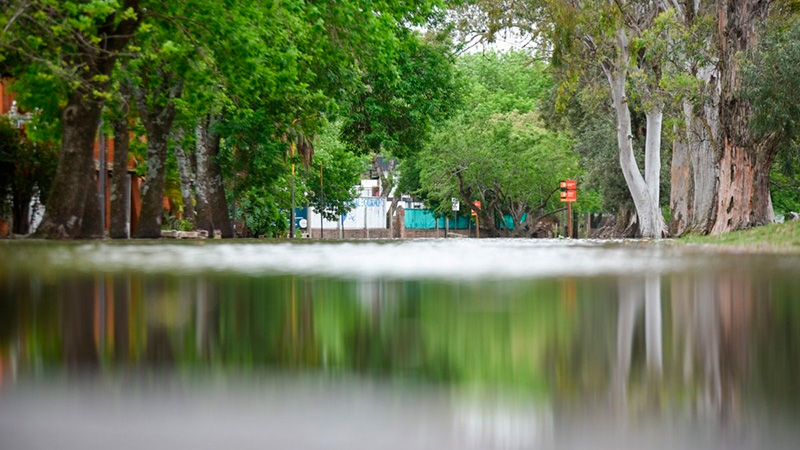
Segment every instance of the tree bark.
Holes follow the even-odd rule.
[[[679,236],[691,232],[705,234],[709,232],[713,223],[716,211],[715,207],[718,169],[714,151],[714,141],[717,127],[716,108],[712,105],[705,105],[698,111],[686,100],[683,105],[685,131],[673,142],[673,155],[671,171],[671,216],[670,231],[672,235]],[[712,83],[710,87],[714,91],[713,81],[706,81]]]
[[[183,218],[194,225],[196,223],[194,206],[193,185],[194,186],[192,169],[190,160],[186,154],[182,141],[183,135],[183,130],[178,130],[174,137],[174,149],[178,165],[180,181],[180,186],[183,203]]]
[[[102,104],[100,100],[92,100],[84,98],[84,93],[79,91],[71,96],[62,114],[62,142],[58,167],[47,202],[44,216],[36,234],[39,237],[54,239],[76,238],[80,234],[84,212],[87,190],[96,190],[96,185],[89,181],[93,179],[93,146],[99,123]]]
[[[104,228],[103,219],[101,216],[97,175],[90,178],[91,182],[85,191],[86,196],[83,216],[81,224],[81,229],[78,237],[84,239],[98,239],[104,237]]]
[[[699,100],[699,104],[689,100],[682,101],[683,127],[676,126],[676,139],[673,143],[673,157],[671,170],[670,233],[674,236],[680,236],[690,232],[708,234],[715,218],[715,205],[717,189],[717,170],[715,153],[715,140],[718,134],[719,74],[713,47],[713,39],[706,40],[707,48],[702,49],[708,59],[683,54],[688,58],[684,68],[686,72],[692,74],[699,82],[700,89],[693,97]],[[688,2],[675,9],[679,20],[688,29],[695,27],[700,17],[713,13],[714,4],[696,2]]]
[[[33,195],[27,192],[19,192],[15,189],[12,196],[12,214],[13,222],[12,231],[14,234],[25,235],[29,233],[30,229],[30,205]]]
[[[147,150],[147,167],[145,183],[142,189],[142,202],[140,218],[134,238],[160,238],[163,212],[163,198],[166,170],[167,143],[166,132],[162,127],[146,127],[148,131]]]
[[[741,83],[738,55],[755,46],[758,38],[757,27],[766,20],[769,12],[769,0],[717,0],[719,63],[721,90],[719,106],[719,128],[717,160],[719,170],[715,220],[710,232],[714,234],[765,224],[773,219],[769,189],[769,173],[777,151],[777,144],[768,138],[758,140],[750,130],[749,121],[751,114],[750,103],[739,97],[738,91]]]
[[[718,169],[715,159],[714,141],[718,128],[717,110],[713,104],[703,106],[701,115],[693,116],[691,123],[690,155],[692,167],[693,185],[693,206],[690,224],[691,230],[705,234],[709,232],[716,215],[715,204],[717,193],[717,180],[716,176]],[[714,93],[714,102],[718,101],[717,94],[716,81],[710,80],[710,88]]]
[[[140,217],[134,237],[139,238],[160,238],[163,213],[163,201],[166,172],[167,148],[168,139],[176,113],[174,99],[180,97],[182,90],[182,81],[175,79],[173,74],[167,74],[159,71],[159,77],[164,80],[160,87],[151,93],[156,99],[164,95],[168,96],[166,101],[148,105],[145,94],[140,86],[134,88],[138,111],[147,132],[147,167],[145,183],[142,192],[142,203]],[[162,92],[168,89],[169,92]]]
[[[661,161],[661,137],[663,121],[663,110],[661,105],[656,105],[646,112],[646,120],[647,128],[646,133],[645,156],[645,179],[652,202],[658,207],[660,203],[660,183]]]
[[[128,165],[129,144],[130,135],[127,114],[113,123],[114,131],[114,151],[112,180],[110,196],[110,205],[111,213],[109,234],[111,238],[118,239],[130,238],[130,226],[128,214],[129,193],[127,187],[129,182]]]
[[[762,225],[771,222],[773,218],[769,188],[769,174],[775,155],[773,150],[768,150],[758,145],[749,148],[734,144],[729,140],[725,140],[723,144],[723,152],[719,162],[719,190],[717,200],[717,215],[711,233],[715,234]]]
[[[207,141],[208,117],[201,118],[195,129],[196,143],[196,167],[195,172],[197,176],[195,185],[197,198],[196,211],[197,228],[209,231],[209,237],[213,237],[214,231],[214,225],[209,198],[209,184],[208,163],[209,155]]]
[[[210,129],[214,122],[213,120],[206,135],[208,139],[206,146],[208,150],[208,158],[205,160],[208,165],[207,171],[208,179],[208,197],[214,226],[219,228],[222,238],[233,238],[233,228],[230,217],[224,187],[221,168],[218,159],[220,148],[221,138],[219,134]]]
[[[689,141],[679,138],[673,141],[670,187],[670,216],[669,233],[674,236],[681,236],[689,229],[692,218],[694,184],[693,186],[692,167],[690,158]],[[674,130],[677,136],[679,130],[679,126],[675,125]]]

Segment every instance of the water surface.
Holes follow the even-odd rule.
[[[800,404],[800,257],[721,253],[705,249],[631,241],[609,242],[537,240],[421,240],[411,241],[323,243],[76,243],[0,242],[0,448],[26,449],[185,448],[471,448],[797,448]]]

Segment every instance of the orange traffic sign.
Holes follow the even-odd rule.
[[[577,199],[577,181],[572,179],[560,181],[559,185],[560,195],[560,200],[563,202],[575,202]]]
[[[477,200],[473,202],[474,207],[479,210],[481,210],[481,202]],[[477,213],[473,210],[471,213],[472,215],[477,217]]]

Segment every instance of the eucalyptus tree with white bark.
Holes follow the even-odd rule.
[[[662,9],[660,2],[645,1],[629,2],[622,0],[615,3],[617,22],[612,36],[593,36],[585,33],[583,40],[587,48],[600,59],[600,64],[609,84],[616,117],[618,146],[620,165],[637,213],[641,236],[649,238],[660,238],[667,235],[667,227],[660,206],[661,139],[664,105],[658,91],[661,64],[658,55],[647,55],[641,48],[632,50],[628,34],[632,33],[637,38],[641,38]],[[637,79],[645,79],[638,86],[643,110],[646,117],[645,164],[643,176],[636,159],[634,148],[630,101],[627,90],[632,72],[637,73]],[[602,40],[610,48],[600,49],[597,42]]]

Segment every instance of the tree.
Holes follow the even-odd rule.
[[[492,235],[532,233],[540,217],[555,210],[557,203],[554,193],[560,179],[578,175],[577,158],[570,150],[571,144],[565,136],[546,130],[539,116],[540,104],[549,93],[551,82],[542,63],[531,64],[529,55],[523,52],[466,56],[460,59],[458,68],[466,86],[463,107],[449,120],[437,127],[430,142],[414,165],[419,168],[419,189],[427,201],[438,206],[440,214],[449,214],[450,197],[457,197],[469,208],[481,215],[481,223]],[[514,226],[513,232],[505,224],[505,215],[511,216]],[[480,211],[472,205],[475,200],[481,201]]]
[[[39,70],[54,75],[64,87],[67,101],[62,110],[61,123],[62,130],[60,159],[42,223],[37,231],[38,235],[49,238],[73,238],[79,235],[85,213],[84,209],[88,196],[96,194],[95,190],[85,188],[92,177],[92,151],[102,108],[105,102],[112,72],[115,62],[140,23],[140,0],[125,0],[118,2],[55,2],[39,0],[4,2],[1,10],[4,32],[0,39],[5,54],[12,54]]]
[[[796,183],[800,138],[800,27],[795,13],[773,20],[768,31],[755,47],[750,49],[742,65],[742,83],[741,96],[750,103],[753,113],[750,120],[751,131],[758,140],[770,140],[775,142],[777,166],[772,175],[772,198],[775,202],[775,208],[785,212],[798,210],[798,187]]]
[[[688,233],[709,233],[716,214],[715,203],[717,186],[716,139],[718,127],[719,83],[718,61],[713,42],[714,30],[718,25],[713,1],[705,1],[677,3],[663,15],[662,22],[666,22],[669,45],[667,62],[664,66],[665,84],[672,97],[673,139],[670,184],[670,235],[679,236]]]
[[[119,84],[119,94],[116,99],[118,104],[113,108],[114,114],[112,122],[114,141],[114,156],[112,164],[112,182],[110,192],[110,219],[109,234],[112,239],[130,238],[130,225],[128,217],[128,197],[127,187],[129,182],[128,165],[130,142],[130,112],[132,105],[131,89],[129,80],[121,80]]]
[[[176,111],[176,99],[180,97],[185,83],[176,72],[159,65],[153,66],[153,60],[145,62],[140,73],[140,80],[133,89],[139,115],[147,131],[147,173],[142,193],[142,210],[138,226],[134,238],[159,238],[161,234],[161,225],[163,213],[163,201],[166,172],[168,138],[171,133]]]
[[[653,2],[618,2],[614,4],[599,2],[568,2],[562,7],[565,12],[566,39],[555,46],[554,52],[558,55],[557,60],[575,64],[579,69],[594,60],[600,65],[608,83],[615,114],[620,167],[635,207],[642,236],[660,238],[668,232],[660,207],[660,185],[661,141],[664,101],[658,91],[661,75],[661,54],[649,50],[660,36],[656,35],[648,39],[648,35],[660,10],[660,5]],[[634,151],[631,108],[634,98],[647,119],[644,152],[644,176],[640,170]],[[636,97],[629,95],[628,90],[634,82]]]
[[[755,47],[759,37],[759,26],[768,19],[770,2],[759,0],[716,0],[719,25],[716,40],[719,58],[720,98],[718,114],[719,126],[716,142],[717,147],[718,189],[716,199],[716,217],[711,230],[713,234],[765,224],[774,220],[769,189],[769,177],[773,162],[777,154],[778,142],[777,136],[755,134],[750,127],[750,120],[753,115],[753,109],[749,100],[741,95],[741,75],[739,55]]]

